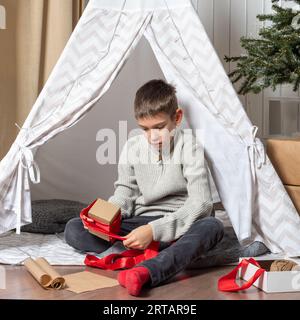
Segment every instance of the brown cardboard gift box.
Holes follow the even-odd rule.
[[[267,153],[273,165],[285,187],[299,214],[300,214],[300,137],[290,137],[288,138],[277,138],[267,140]]]
[[[98,198],[90,209],[88,213],[88,216],[98,222],[107,226],[108,226],[112,225],[115,220],[121,213],[120,208],[109,202],[102,199]],[[89,232],[107,241],[111,241],[108,235],[103,234],[103,233],[92,230],[89,229]]]
[[[293,202],[293,203],[297,210],[300,215],[300,186],[295,186],[285,185],[285,187],[289,195]]]
[[[294,138],[285,139],[283,138],[277,139],[267,139],[267,153],[273,165],[281,179],[284,185],[291,185],[300,186],[300,137]]]

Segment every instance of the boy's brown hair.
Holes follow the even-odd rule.
[[[168,114],[172,120],[178,107],[178,103],[176,95],[176,88],[172,85],[167,83],[161,79],[153,79],[146,83],[137,90],[134,102],[134,106],[135,118],[137,119],[155,115],[161,112]]]

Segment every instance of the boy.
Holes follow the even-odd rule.
[[[178,106],[175,87],[159,79],[146,82],[136,93],[134,104],[135,117],[139,126],[144,130],[144,134],[138,135],[128,139],[121,153],[118,166],[118,179],[115,183],[115,193],[107,200],[121,208],[122,221],[120,235],[125,235],[124,246],[129,249],[146,249],[152,240],[160,242],[159,252],[157,256],[138,264],[133,268],[119,272],[118,277],[119,283],[126,288],[129,294],[137,296],[145,284],[156,286],[172,277],[202,255],[214,247],[223,237],[223,226],[221,222],[212,216],[213,206],[206,168],[204,162],[204,150],[197,142],[195,136],[190,133],[186,134],[178,127],[182,121],[183,111]],[[91,234],[84,227],[79,217],[69,221],[65,230],[65,236],[67,243],[79,250],[97,252],[102,252],[110,247],[109,243]]]

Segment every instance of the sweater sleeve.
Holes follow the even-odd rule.
[[[213,204],[208,178],[208,174],[204,159],[204,150],[201,144],[197,143],[193,135],[194,139],[189,139],[183,146],[181,160],[183,175],[187,183],[187,187],[188,197],[182,206],[177,211],[169,213],[162,218],[149,222],[153,232],[153,240],[158,241],[169,242],[177,239],[185,233],[196,220],[211,215]]]
[[[115,189],[114,193],[107,201],[116,205],[121,208],[121,213],[122,217],[131,217],[134,210],[135,201],[139,194],[139,188],[137,184],[133,164],[130,163],[129,150],[129,146],[133,146],[131,142],[127,141],[124,146],[120,155],[118,166],[118,177],[114,184]]]

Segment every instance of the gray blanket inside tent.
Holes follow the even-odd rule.
[[[87,204],[75,201],[59,199],[52,199],[50,200],[38,200],[32,202],[32,223],[21,228],[22,232],[38,233],[45,234],[51,234],[63,232],[66,224],[71,219],[79,216],[80,212]],[[260,242],[254,242],[248,246],[241,246],[236,236],[232,226],[226,226],[224,229],[224,235],[222,240],[211,250],[206,254],[196,259],[188,268],[193,269],[216,266],[232,263],[236,263],[239,259],[241,257],[259,256],[270,252],[264,244]],[[126,250],[121,241],[116,241],[113,246],[101,254],[96,255],[99,257],[112,253],[117,253]]]
[[[195,269],[223,265],[238,262],[240,257],[254,257],[270,253],[270,251],[263,243],[256,241],[247,246],[241,246],[238,240],[234,231],[233,227],[224,227],[224,235],[222,240],[211,250],[206,254],[198,258],[189,265],[188,269]]]
[[[60,199],[51,199],[49,200],[38,200],[32,201],[32,223],[21,227],[22,232],[38,233],[45,234],[52,234],[64,232],[65,226],[67,222],[71,219],[75,217],[79,217],[80,212],[83,208],[87,206],[86,204],[76,201]]]

